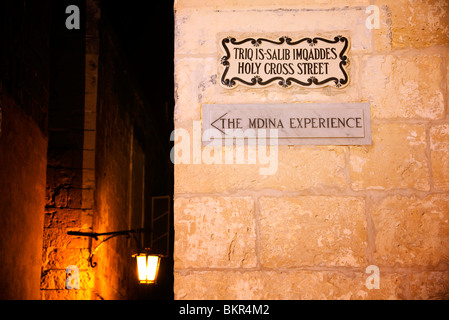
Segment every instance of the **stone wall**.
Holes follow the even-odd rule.
[[[99,89],[97,131],[96,184],[95,198],[96,208],[96,214],[94,218],[94,228],[96,232],[109,232],[129,229],[130,179],[132,155],[133,133],[133,127],[130,115],[126,112],[126,108],[133,104],[132,95],[125,89],[124,84],[126,75],[125,64],[120,61],[118,52],[112,35],[106,32],[102,32],[101,43],[101,60],[99,66]],[[95,260],[98,264],[96,268],[96,284],[99,297],[103,299],[123,299],[132,286],[131,279],[133,275],[131,266],[132,254],[129,240],[124,237],[118,237],[106,242],[96,255]],[[93,248],[98,245],[102,239],[94,241]]]
[[[40,299],[39,289],[41,266],[42,228],[44,217],[45,193],[45,179],[47,160],[47,120],[49,99],[50,65],[49,30],[50,26],[48,18],[49,1],[45,1],[29,3],[13,1],[3,1],[0,6],[0,38],[2,50],[0,56],[0,196],[0,223],[2,227],[0,234],[0,277],[2,281],[0,288],[0,299]]]
[[[3,227],[0,237],[2,265],[0,269],[0,276],[5,280],[0,291],[0,299],[40,299],[39,289],[41,265],[42,232],[45,198],[45,184],[47,139],[32,120],[27,116],[17,104],[3,93],[3,111],[2,132],[0,138],[0,174],[2,180],[0,191],[2,198],[0,205],[0,220]]]
[[[148,100],[149,95],[145,93],[137,80],[135,73],[126,59],[120,42],[109,21],[105,15],[100,34],[100,50],[98,76],[98,97],[95,168],[95,213],[93,222],[94,232],[107,232],[142,228],[142,214],[148,222],[151,215],[151,197],[170,194],[170,167],[166,164],[170,161],[166,155],[169,141],[168,137],[163,139],[152,114],[152,109],[163,108],[156,100]],[[165,258],[161,263],[161,276],[157,285],[139,286],[135,259],[131,256],[137,253],[140,238],[136,233],[130,238],[118,237],[105,242],[94,258],[97,262],[95,284],[99,299],[168,298],[172,287],[172,263]],[[94,241],[93,249],[101,242]]]
[[[138,217],[133,215],[134,186],[138,189],[141,203],[145,201],[144,209],[146,215],[151,215],[151,196],[170,194],[170,169],[168,156],[164,156],[169,148],[169,137],[163,140],[152,116],[152,110],[163,106],[149,103],[127,61],[126,55],[112,25],[99,2],[95,0],[71,2],[79,6],[83,18],[81,30],[65,29],[64,14],[55,16],[52,31],[52,80],[49,119],[49,138],[46,198],[42,260],[41,289],[42,299],[124,299],[156,297],[162,293],[153,287],[143,289],[138,286],[135,259],[131,256],[137,252],[137,244],[134,238],[116,237],[104,242],[108,237],[101,236],[96,239],[85,236],[67,235],[68,231],[104,233],[141,228],[135,221],[142,222],[142,211]],[[135,152],[139,148],[145,169],[139,171],[141,180],[145,180],[145,187],[133,185],[134,160]],[[79,270],[79,289],[71,289],[66,287],[67,267],[75,265]],[[56,0],[52,8],[53,12],[64,12],[70,2]],[[172,276],[172,266],[168,264],[163,274]],[[162,290],[173,287],[169,276]],[[89,264],[90,256],[93,264]]]
[[[0,276],[1,280],[0,299],[101,299],[168,298],[173,296],[173,263],[171,258],[163,258],[158,285],[138,286],[135,260],[131,255],[137,252],[137,243],[132,239],[118,237],[106,242],[104,237],[94,238],[69,235],[69,231],[102,233],[140,228],[143,213],[148,221],[151,216],[151,196],[171,195],[172,189],[172,167],[168,154],[170,147],[168,121],[169,106],[163,94],[149,102],[126,60],[126,56],[112,26],[107,19],[102,19],[100,1],[91,0],[7,1],[0,4],[0,148],[0,221],[3,229],[0,235]],[[80,9],[80,29],[66,28],[67,9],[70,4]],[[67,284],[68,271],[73,265],[79,270],[79,287],[71,288]],[[135,214],[134,201],[140,204],[140,216]],[[88,263],[91,256],[96,267]],[[140,185],[133,180],[138,175]]]
[[[51,34],[52,56],[49,121],[49,136],[45,215],[43,227],[44,235],[42,251],[41,295],[43,300],[66,299],[92,299],[96,297],[94,293],[94,270],[88,264],[92,241],[86,237],[68,236],[67,231],[93,232],[95,172],[96,117],[99,44],[98,35],[98,27],[100,11],[96,0],[75,2],[63,1],[53,1],[52,6],[53,16]],[[82,18],[80,30],[66,29],[65,24],[66,15],[62,14],[70,3],[79,7]],[[74,265],[78,267],[80,284],[79,289],[68,290],[66,286],[67,268]]]
[[[258,170],[266,164],[208,164],[191,158],[190,164],[180,163],[175,164],[175,299],[447,299],[449,292],[449,120],[448,116],[449,36],[449,7],[446,1],[301,1],[248,1],[212,1],[178,0],[175,4],[176,29],[175,36],[175,130],[189,132],[189,138],[198,136],[194,123],[201,120],[202,104],[370,102],[373,145],[363,146],[278,146],[278,169],[274,175],[261,176]],[[287,89],[274,85],[259,89],[240,86],[231,90],[220,87],[218,69],[220,57],[219,36],[241,34],[262,37],[267,34],[281,36],[298,33],[312,36],[319,32],[344,33],[350,36],[350,84],[344,89],[306,89],[295,86]],[[365,23],[370,14],[364,10],[373,3],[380,11],[380,28],[367,28]],[[379,269],[379,289],[370,286],[370,264]],[[192,140],[192,154],[196,143]]]

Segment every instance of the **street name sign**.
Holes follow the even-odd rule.
[[[310,88],[317,88],[328,86],[342,89],[348,85],[349,79],[347,68],[349,64],[348,52],[350,47],[349,38],[339,35],[330,38],[320,37],[308,37],[295,39],[285,36],[273,40],[265,38],[246,38],[240,39],[230,36],[221,39],[221,47],[224,54],[220,60],[221,77],[220,82],[223,87],[232,89],[240,84],[248,87],[261,88],[275,83],[281,87],[288,88],[294,85]]]

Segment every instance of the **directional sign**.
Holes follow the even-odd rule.
[[[360,145],[371,144],[370,112],[369,103],[339,103],[334,104],[236,104],[232,105],[218,104],[213,105],[209,104],[203,105],[202,111],[203,117],[203,145],[215,140],[235,140],[241,138],[248,141],[255,140],[275,134],[278,140],[278,144],[300,145],[305,144],[330,145]]]

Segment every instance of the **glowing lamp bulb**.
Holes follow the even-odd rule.
[[[160,257],[156,255],[147,255],[142,253],[136,256],[137,262],[138,273],[139,283],[155,283],[160,263]]]

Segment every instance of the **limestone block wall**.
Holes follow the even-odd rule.
[[[191,150],[188,161],[175,163],[175,189],[174,210],[175,232],[175,299],[447,299],[449,292],[449,136],[448,100],[449,52],[449,4],[445,1],[276,1],[213,1],[177,0],[175,4],[175,132],[188,132]],[[203,104],[280,103],[330,103],[369,102],[371,107],[372,146],[278,146],[278,170],[272,175],[261,175],[259,169],[268,166],[262,163],[207,164],[202,153],[194,152],[198,145],[195,141],[201,134],[198,128]],[[344,89],[306,89],[295,86],[286,89],[275,85],[257,89],[242,86],[229,90],[219,85],[219,60],[223,54],[219,47],[219,37],[240,34],[258,37],[306,34],[313,36],[321,32],[348,34],[351,40],[350,59],[350,84]],[[379,10],[379,27],[366,27],[368,5],[375,5]],[[379,269],[379,289],[369,285],[371,273],[370,264]],[[174,135],[175,150],[181,139]]]
[[[163,156],[168,148],[169,137],[163,140],[151,112],[152,108],[160,108],[160,104],[150,104],[138,83],[107,13],[98,0],[77,1],[85,22],[80,30],[69,30],[55,17],[55,26],[52,31],[51,99],[49,117],[49,133],[46,194],[45,217],[42,213],[43,239],[40,252],[42,258],[40,284],[42,300],[75,300],[153,298],[161,298],[161,288],[170,287],[170,279],[161,281],[173,274],[165,259],[161,269],[163,276],[157,287],[140,287],[137,280],[135,254],[138,248],[138,236],[130,237],[121,236],[112,238],[100,235],[97,239],[84,236],[69,235],[67,231],[104,233],[141,228],[142,216],[151,217],[151,196],[169,194],[169,166],[165,165],[169,158]],[[68,266],[76,266],[79,271],[79,288],[70,288],[66,284]],[[57,0],[52,8],[53,12],[64,12],[69,2]],[[143,207],[140,213],[133,206],[133,199]],[[133,168],[137,158],[143,161],[142,167]],[[133,180],[133,175],[138,177],[145,182],[138,184]],[[88,263],[91,256],[93,264]],[[139,149],[139,157],[135,155]]]
[[[95,299],[95,270],[89,266],[88,261],[92,246],[92,240],[86,237],[77,237],[66,234],[70,231],[93,232],[96,134],[99,39],[99,28],[100,10],[97,0],[88,0],[75,3],[86,16],[83,28],[74,32],[65,28],[65,24],[55,16],[52,32],[52,65],[51,74],[52,80],[49,119],[49,143],[48,150],[45,216],[43,226],[42,258],[40,287],[42,300],[81,299]],[[79,289],[68,289],[66,285],[67,271],[68,266],[76,266],[79,270]],[[55,2],[53,8],[54,12],[64,12],[69,2]]]

